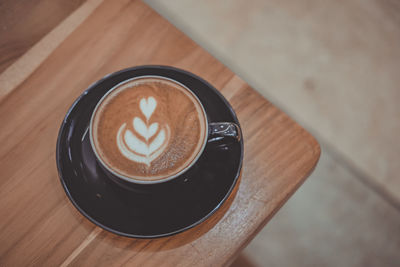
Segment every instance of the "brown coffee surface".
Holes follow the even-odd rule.
[[[140,78],[121,84],[105,97],[98,106],[93,116],[91,128],[91,139],[95,149],[102,162],[116,173],[136,180],[149,181],[162,180],[178,173],[191,164],[202,150],[206,136],[206,120],[203,109],[196,98],[184,87],[172,81],[161,78]]]

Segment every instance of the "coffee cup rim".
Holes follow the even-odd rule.
[[[187,171],[196,163],[202,154],[204,150],[208,140],[209,131],[208,129],[209,124],[207,114],[202,103],[195,93],[189,88],[187,86],[176,80],[171,78],[159,75],[140,75],[120,82],[107,91],[100,99],[96,104],[95,108],[92,112],[89,124],[89,138],[91,147],[94,153],[96,158],[101,165],[108,171],[113,175],[125,181],[135,184],[141,184],[145,185],[158,184],[170,181],[185,173]],[[92,124],[96,113],[100,105],[107,97],[111,93],[122,85],[142,78],[152,78],[166,80],[177,84],[187,90],[194,98],[199,104],[203,113],[205,120],[205,128],[204,126],[205,134],[203,143],[195,158],[193,159],[191,163],[174,175],[168,176],[165,178],[161,178],[157,180],[152,180],[146,181],[133,178],[123,175],[115,171],[106,164],[101,158],[98,153],[95,145],[94,145]]]

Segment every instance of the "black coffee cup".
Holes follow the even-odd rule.
[[[90,143],[97,160],[110,178],[116,182],[122,185],[131,187],[131,185],[142,185],[146,186],[159,184],[172,181],[190,170],[201,156],[207,143],[217,143],[219,144],[227,142],[237,142],[241,139],[239,126],[237,124],[230,122],[209,122],[207,114],[201,101],[190,88],[175,80],[170,78],[156,75],[142,75],[121,82],[109,90],[98,102],[92,114],[89,127]],[[106,164],[99,154],[94,143],[93,126],[94,117],[100,105],[109,97],[112,92],[128,83],[133,83],[137,81],[142,81],[148,79],[158,79],[174,83],[185,89],[195,99],[196,99],[201,107],[202,114],[205,119],[205,127],[203,128],[205,137],[201,146],[195,158],[191,162],[190,164],[181,169],[177,173],[155,180],[146,180],[122,174],[116,171],[111,167]]]

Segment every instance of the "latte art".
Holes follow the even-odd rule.
[[[140,140],[135,133],[126,128],[126,123],[122,124],[118,131],[117,138],[117,144],[121,153],[127,158],[138,163],[144,163],[148,166],[155,159],[165,150],[170,137],[170,131],[167,123],[163,128],[159,127],[159,123],[155,122],[149,125],[149,120],[156,108],[157,102],[152,96],[147,99],[143,98],[140,101],[140,110],[146,118],[146,123],[140,118],[136,116],[133,120],[133,127],[135,131],[145,139],[145,141]],[[155,138],[151,138],[156,134]]]
[[[103,166],[115,174],[126,179],[131,179],[137,181],[159,181],[178,174],[190,166],[199,156],[206,143],[207,135],[207,120],[203,108],[198,100],[189,89],[178,83],[164,78],[154,76],[138,78],[122,83],[114,88],[99,102],[92,116],[90,132],[90,139],[97,157]]]

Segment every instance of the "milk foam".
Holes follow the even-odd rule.
[[[186,87],[174,81],[160,77],[140,77],[120,84],[113,88],[99,103],[93,115],[91,125],[91,141],[101,163],[118,175],[140,181],[154,181],[170,177],[189,167],[199,156],[206,143],[207,133],[207,120],[200,102]]]
[[[134,117],[132,122],[133,128],[137,134],[141,135],[146,140],[144,142],[138,138],[134,132],[126,128],[127,123],[123,123],[119,129],[116,138],[118,148],[122,155],[123,155],[130,160],[139,163],[143,163],[150,167],[151,162],[157,158],[166,148],[170,138],[170,132],[168,124],[162,123],[163,127],[159,127],[159,123],[157,122],[150,124],[149,121],[157,106],[157,102],[154,97],[150,96],[151,97],[141,99],[139,106],[140,110],[146,118],[146,123],[140,117]],[[157,133],[156,137],[151,140],[151,138]]]

